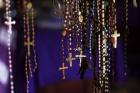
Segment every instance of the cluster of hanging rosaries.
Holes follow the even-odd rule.
[[[80,61],[79,62],[79,68],[81,72],[81,76],[80,76],[82,79],[86,69],[93,67],[94,68],[93,72],[94,80],[94,86],[93,93],[110,93],[111,84],[113,80],[112,80],[115,76],[115,71],[113,68],[114,64],[115,65],[114,61],[115,55],[114,53],[118,47],[118,39],[122,37],[127,38],[127,36],[123,35],[123,37],[117,29],[117,7],[116,0],[62,0],[64,8],[63,9],[63,30],[61,36],[61,42],[62,65],[57,69],[61,72],[62,70],[62,79],[66,79],[67,78],[65,72],[68,68],[72,68],[73,67],[73,63],[76,60]],[[36,71],[37,67],[36,53],[35,46],[35,28],[34,9],[32,5],[32,1],[30,0],[22,0],[22,4],[21,5],[23,9],[22,13],[22,17],[24,32],[24,44],[26,52],[26,57],[25,68],[27,87],[27,93],[29,93],[29,77],[32,77],[33,73]],[[11,5],[11,0],[5,0],[5,22],[4,22],[7,27],[8,33],[8,49],[9,61],[10,81],[10,85],[11,93],[14,93],[14,83],[13,79],[14,79],[12,68],[11,44],[10,40],[12,33],[13,26],[17,24],[16,23],[12,17],[11,13],[13,8],[9,5]],[[125,27],[124,32],[127,32],[128,28],[127,24],[128,18],[128,0],[124,0],[123,2],[124,8]],[[4,0],[0,0],[0,7],[2,7],[3,1]],[[124,42],[126,42],[127,39],[124,39]],[[33,58],[31,59],[31,55],[33,55]],[[124,47],[127,47],[126,46],[124,43]],[[91,63],[94,65],[89,65]],[[33,60],[33,63],[30,62]],[[126,52],[125,48],[124,49]],[[31,65],[34,64],[33,66]]]
[[[121,38],[125,39],[123,41],[125,44],[127,41],[127,34],[123,35],[123,33],[127,32],[128,30],[128,25],[127,27],[128,19],[128,0],[123,1],[122,0],[124,9],[121,10],[124,11],[124,17],[125,23],[124,30],[122,34],[117,28],[117,5],[116,0],[63,0],[64,9],[63,12],[63,29],[61,42],[62,48],[62,64],[59,70],[62,71],[63,79],[67,79],[66,75],[65,70],[69,70],[68,69],[73,67],[73,62],[76,62],[76,60],[79,60],[79,66],[80,78],[83,78],[86,71],[86,69],[91,69],[89,68],[93,67],[94,84],[93,89],[93,93],[110,93],[113,80],[114,80],[116,71],[115,70],[115,61],[117,58],[115,52],[117,51],[118,45],[118,40]],[[126,52],[124,52],[124,63],[126,66]],[[123,45],[124,49],[122,50],[126,51],[126,44]],[[69,63],[69,65],[66,64]],[[123,74],[126,75],[126,73]]]

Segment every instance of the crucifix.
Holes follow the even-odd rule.
[[[66,77],[65,72],[66,69],[68,69],[67,65],[66,67],[64,63],[62,63],[62,67],[59,68],[59,71],[62,71],[63,77],[63,81]]]
[[[88,57],[85,55],[83,55],[83,51],[81,49],[80,54],[81,55],[75,55],[76,58],[79,58],[80,62],[80,64],[79,64],[81,68],[82,58]]]
[[[27,39],[27,42],[24,43],[25,46],[27,46],[28,52],[28,56],[30,56],[30,47],[34,45],[33,40],[31,43],[30,38],[29,36]]]
[[[67,60],[66,61],[70,63],[70,67],[72,67],[72,63],[74,59],[75,61],[75,58],[72,58],[72,53],[69,53],[69,57],[65,59]]]
[[[16,22],[11,20],[13,19],[10,17],[9,18],[8,16],[7,21],[5,21],[5,23],[8,27],[8,33],[12,34],[12,25],[16,24]]]
[[[117,33],[117,31],[115,31],[114,34],[111,35],[111,37],[112,37],[114,42],[113,43],[113,47],[116,48],[117,48],[117,41],[119,36],[120,38],[120,33]]]

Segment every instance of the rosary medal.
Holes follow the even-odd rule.
[[[65,37],[67,33],[66,31],[63,31],[62,34],[63,37]]]
[[[80,11],[79,13],[79,22],[83,22],[83,17]]]
[[[81,15],[79,15],[79,22],[81,22],[82,24],[83,20],[83,16]]]

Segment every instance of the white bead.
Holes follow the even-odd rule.
[[[11,55],[11,52],[9,50],[8,54]]]
[[[11,62],[13,61],[9,60],[9,64],[13,63]]]
[[[15,84],[13,82],[13,81],[11,81],[11,85]]]
[[[11,93],[14,93],[13,89],[12,91],[11,89]]]
[[[10,63],[9,67],[12,68],[12,65]]]
[[[11,60],[11,55],[9,55],[9,60]]]
[[[10,75],[10,79],[13,79],[13,75]]]
[[[10,46],[10,43],[8,41],[8,46]]]
[[[10,34],[12,34],[12,31],[10,30],[7,32]]]
[[[12,84],[11,89],[12,91],[14,88]]]
[[[9,72],[10,70],[10,73],[12,73],[12,69],[10,68]],[[10,77],[12,76],[11,74]]]

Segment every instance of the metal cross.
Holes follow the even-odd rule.
[[[72,58],[72,53],[69,53],[69,57],[65,59],[67,60],[66,61],[70,63],[70,67],[72,67],[72,63],[74,59],[75,61],[75,58]]]
[[[10,17],[9,16],[6,22],[5,20],[5,23],[8,27],[8,33],[12,34],[12,25],[16,24],[16,22],[11,20],[13,19]]]
[[[24,43],[25,46],[27,46],[28,54],[29,57],[30,55],[30,47],[34,45],[33,40],[31,43],[30,38],[29,36],[27,39],[27,42]]]
[[[62,71],[63,77],[63,81],[66,77],[65,72],[66,69],[68,69],[67,65],[66,67],[64,63],[62,63],[62,67],[59,68],[59,71]]]
[[[117,41],[119,36],[120,38],[120,33],[117,33],[117,31],[115,31],[113,35],[112,33],[111,37],[114,39],[113,46],[115,48],[117,48]]]
[[[81,68],[82,58],[88,57],[85,55],[83,55],[82,49],[80,52],[80,55],[75,55],[76,58],[79,58],[80,62],[79,66],[80,65]]]

